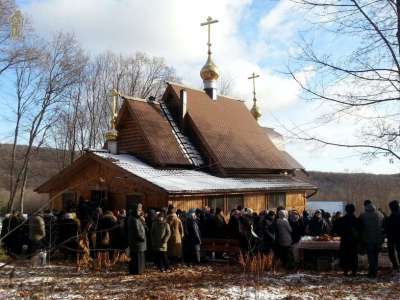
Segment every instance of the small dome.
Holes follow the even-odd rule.
[[[259,107],[256,103],[254,103],[250,111],[254,118],[257,120],[262,116],[261,111]]]
[[[107,132],[106,133],[106,141],[116,141],[118,137],[118,132],[114,129],[112,129]]]
[[[202,68],[200,72],[200,74],[201,78],[205,81],[210,81],[217,80],[219,77],[219,72],[218,68],[214,63],[212,60],[210,55],[209,55],[206,63]]]

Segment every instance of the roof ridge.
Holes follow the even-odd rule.
[[[174,82],[170,81],[166,81],[166,84],[170,85],[174,85],[182,87],[188,89],[194,90],[206,94],[205,91],[200,89],[188,86],[181,83]],[[243,102],[245,102],[246,101],[238,98],[235,98],[231,96],[219,94],[216,96],[226,98],[232,100]]]
[[[155,100],[153,101],[149,101],[149,100],[137,97],[120,94],[121,98],[125,99],[126,100],[137,101],[141,102],[150,103],[159,104],[159,101]]]

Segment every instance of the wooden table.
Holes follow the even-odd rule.
[[[338,254],[340,247],[340,240],[319,241],[311,240],[306,239],[305,241],[304,239],[299,242],[298,246],[299,254],[300,265],[304,267],[304,252],[307,251],[314,251],[319,252],[317,251],[328,253],[333,256],[335,256]]]

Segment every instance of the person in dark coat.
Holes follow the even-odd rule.
[[[274,211],[271,210],[261,218],[259,224],[258,228],[257,233],[260,238],[261,241],[259,251],[264,254],[267,255],[271,254],[275,246],[276,236],[276,230],[275,215]]]
[[[231,211],[231,212],[228,224],[228,236],[232,239],[234,239],[239,240],[240,236],[240,223],[239,225],[240,212],[237,210],[235,209]]]
[[[92,217],[92,212],[93,208],[89,200],[82,197],[80,197],[78,206],[77,211],[77,216],[81,222],[81,226],[82,226],[81,230],[83,231],[86,227],[89,222],[91,221]]]
[[[240,232],[239,241],[239,245],[242,252],[250,255],[254,255],[257,250],[259,241],[259,237],[257,235],[254,231],[253,219],[252,217],[253,211],[248,208],[244,208],[239,219],[239,234]]]
[[[57,242],[62,253],[63,253],[66,259],[70,257],[74,258],[76,255],[78,247],[78,237],[80,230],[80,225],[78,221],[74,219],[73,214],[69,213],[64,213],[57,221],[57,231],[58,235]]]
[[[108,210],[104,214],[100,219],[97,226],[96,247],[98,250],[98,258],[100,259],[100,263],[106,265],[113,259],[114,251],[111,250],[115,244],[115,239],[117,236],[118,226],[117,219],[112,212]]]
[[[1,238],[5,248],[7,255],[13,256],[22,254],[22,245],[24,244],[25,240],[24,230],[24,226],[22,225],[25,221],[21,213],[14,213],[9,215],[4,219],[2,223]]]
[[[360,241],[360,236],[361,224],[359,219],[355,215],[355,206],[352,204],[347,204],[345,208],[346,214],[345,216],[341,217],[335,221],[335,232],[341,237],[339,254],[340,260],[340,264],[343,269],[345,277],[350,270],[352,272],[352,276],[356,275],[358,267],[358,245]]]
[[[118,256],[127,249],[128,245],[128,241],[126,233],[127,223],[126,210],[122,210],[118,212],[117,219],[117,224],[115,229],[113,230],[112,235],[111,245],[113,249],[118,249],[115,251],[119,252]]]
[[[146,240],[147,244],[146,249],[147,247],[146,254],[146,260],[151,261],[155,260],[154,259],[154,255],[153,250],[150,230],[147,230],[146,233]],[[157,218],[156,210],[154,209],[148,209],[147,213],[145,214],[145,218],[146,228],[151,229],[152,227],[153,222],[155,222]]]
[[[223,213],[222,209],[218,207],[217,209],[216,207],[216,212],[214,217],[213,220],[213,230],[214,234],[213,234],[215,238],[226,238],[226,226],[227,226]]]
[[[368,276],[372,278],[376,278],[378,270],[378,262],[379,252],[381,248],[382,244],[384,240],[383,229],[383,216],[380,212],[376,210],[375,206],[368,199],[365,203],[365,212],[359,216],[361,222],[362,228],[362,240],[367,252],[369,267],[369,271]]]
[[[291,268],[293,264],[292,245],[292,229],[289,223],[288,218],[288,212],[283,209],[278,212],[278,217],[276,220],[277,240],[276,238],[277,244],[277,255],[282,264],[287,268]]]
[[[200,263],[200,256],[201,236],[200,231],[195,211],[191,210],[188,214],[185,226],[186,228],[185,236],[184,238],[187,248],[188,256],[189,254],[188,260],[196,263]]]
[[[311,236],[321,236],[328,233],[329,230],[328,225],[325,220],[322,216],[322,214],[320,210],[316,210],[313,217],[309,223],[306,229],[306,233],[310,235]]]
[[[153,250],[155,254],[155,264],[158,269],[162,272],[166,271],[169,267],[169,264],[167,256],[168,241],[171,235],[170,225],[166,221],[166,216],[164,211],[160,211],[158,215],[156,221],[152,223],[151,234],[152,244]]]
[[[400,253],[400,210],[398,201],[394,200],[389,203],[389,207],[391,212],[390,216],[385,219],[384,224],[385,233],[387,238],[389,258],[390,258],[394,271],[399,271]]]
[[[146,230],[145,221],[142,215],[142,204],[138,203],[132,207],[132,211],[129,217],[128,222],[128,241],[130,253],[129,274],[143,274],[145,267],[145,262],[146,240]]]
[[[311,220],[309,213],[305,210],[304,210],[302,214],[302,218],[304,226],[306,227],[304,228],[307,228]]]
[[[300,258],[299,255],[299,250],[298,246],[301,239],[305,234],[305,227],[302,219],[299,214],[296,210],[292,210],[289,214],[289,223],[292,229],[291,238],[292,236],[292,251],[295,264],[296,263],[298,263]]]
[[[44,215],[45,227],[46,233],[45,242],[46,248],[54,251],[56,247],[58,233],[57,228],[57,218],[52,211],[46,211]]]
[[[292,229],[292,235],[291,233],[292,238],[292,242],[293,244],[297,244],[305,234],[305,227],[302,219],[297,211],[293,210],[289,212],[289,223]]]

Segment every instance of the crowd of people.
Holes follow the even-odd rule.
[[[295,268],[299,261],[299,244],[303,236],[340,236],[339,259],[345,275],[356,275],[358,270],[358,254],[363,253],[368,255],[369,269],[368,277],[376,277],[378,269],[378,256],[386,236],[389,255],[394,270],[399,271],[400,251],[400,210],[398,201],[389,202],[391,214],[385,217],[368,199],[364,203],[364,211],[357,218],[354,204],[346,204],[344,216],[339,212],[332,216],[328,213],[321,210],[315,211],[311,217],[307,211],[300,213],[295,210],[288,211],[283,207],[257,213],[248,208],[237,207],[230,212],[228,219],[220,208],[194,209],[184,212],[171,206],[157,210],[149,209],[144,213],[140,203],[135,204],[127,214],[125,210],[111,211],[104,211],[99,207],[94,207],[89,201],[81,199],[77,209],[58,213],[49,211],[32,215],[27,220],[21,213],[14,213],[7,216],[2,222],[1,241],[8,254],[18,257],[25,255],[31,257],[44,250],[50,253],[58,250],[67,257],[75,257],[78,250],[80,237],[85,237],[88,242],[90,254],[93,258],[103,257],[112,258],[129,249],[130,260],[129,265],[129,274],[140,274],[145,270],[146,261],[151,260],[160,271],[167,271],[171,264],[184,262],[200,264],[202,239],[226,239],[237,240],[242,253],[252,256],[259,253],[272,256],[288,269]],[[224,258],[225,253],[213,253],[218,258]]]

